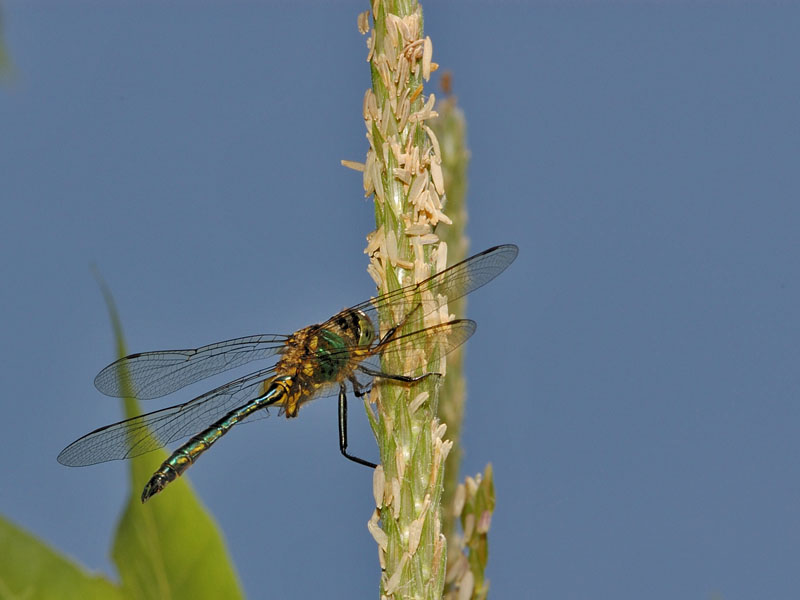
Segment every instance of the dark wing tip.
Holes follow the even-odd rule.
[[[519,247],[515,244],[503,244],[492,247],[479,254],[501,254],[506,257],[507,264],[509,264],[515,260],[519,253]]]
[[[475,332],[477,328],[477,322],[470,319],[456,319],[444,325],[450,325],[453,329],[457,329],[463,331],[464,335],[459,344],[463,343],[471,337]]]

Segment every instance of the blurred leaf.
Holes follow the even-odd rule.
[[[142,505],[140,498],[141,491],[152,474],[166,457],[166,452],[156,451],[130,460],[130,470],[132,489],[123,515],[118,525],[111,555],[120,573],[122,588],[128,598],[157,598],[164,600],[183,598],[241,598],[242,594],[234,568],[217,525],[194,494],[185,478],[174,481],[162,492]],[[116,340],[117,354],[121,357],[127,354],[120,322],[113,299],[106,284],[97,276],[110,314]],[[130,397],[124,400],[126,417],[131,417],[141,414],[138,402]]]
[[[163,492],[152,498],[144,506],[140,500],[140,492],[147,480],[165,456],[160,452],[132,460],[131,471],[132,491],[116,533],[112,555],[120,574],[123,589],[131,598],[241,598],[242,594],[237,577],[218,527],[184,480],[175,481]]]
[[[0,38],[0,77],[9,71],[10,71],[10,60],[6,51],[3,43],[2,38]]]
[[[11,72],[11,64],[10,57],[7,51],[3,38],[3,24],[2,13],[0,13],[0,80]]]
[[[114,584],[103,577],[90,574],[81,567],[55,551],[31,534],[0,517],[0,598],[22,598],[29,600],[44,598],[72,599],[81,600],[88,598],[97,599],[121,599],[122,595]]]

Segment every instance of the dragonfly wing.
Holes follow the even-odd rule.
[[[401,307],[400,314],[406,315],[415,310],[420,310],[420,317],[429,314],[439,309],[444,303],[461,297],[488,283],[506,269],[516,258],[519,251],[516,245],[508,244],[493,247],[466,259],[419,283],[387,293],[357,305],[351,308],[367,313],[375,323],[379,312],[384,317],[391,313],[387,309]]]
[[[371,357],[361,363],[370,369],[379,371],[383,369],[381,363],[381,358],[386,358],[390,362],[395,362],[403,355],[405,363],[394,375],[411,375],[419,369],[426,370],[427,366],[425,361],[438,357],[443,357],[464,343],[476,331],[476,322],[466,319],[457,319],[444,324],[440,324],[410,333],[395,337],[382,344],[377,345]]]
[[[95,387],[104,394],[115,397],[130,395],[140,399],[149,399],[164,396],[193,383],[247,363],[275,355],[285,346],[287,336],[277,335],[259,335],[239,338],[204,346],[196,349],[158,351],[129,355],[105,367],[95,378]]]
[[[274,368],[268,368],[251,374],[219,387],[185,403],[151,412],[100,428],[80,438],[65,448],[58,456],[58,462],[68,466],[84,466],[112,460],[131,458],[159,448],[166,444],[201,432],[235,408],[239,407],[256,398],[264,392],[264,382],[274,375]]]

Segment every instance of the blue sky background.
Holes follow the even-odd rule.
[[[495,598],[515,598],[528,589],[538,598],[796,598],[800,592],[800,402],[800,208],[799,197],[800,7],[787,3],[532,4],[453,2],[426,3],[426,31],[434,40],[434,60],[455,74],[455,91],[468,117],[471,153],[469,234],[474,252],[504,241],[520,245],[520,257],[508,272],[469,298],[469,316],[480,324],[468,347],[469,401],[464,434],[466,474],[494,462],[498,502],[491,533],[490,577]],[[4,35],[16,74],[0,91],[0,303],[2,407],[0,511],[92,569],[114,574],[107,550],[127,489],[124,463],[69,470],[54,459],[67,442],[121,417],[120,405],[92,388],[93,376],[114,357],[108,316],[88,265],[96,262],[116,296],[131,351],[186,347],[253,333],[287,333],[364,299],[374,291],[362,250],[375,221],[357,174],[339,166],[340,159],[362,160],[367,151],[360,105],[369,80],[364,41],[355,26],[364,2],[4,2]],[[365,526],[372,509],[371,474],[338,455],[335,401],[319,401],[292,422],[272,418],[233,432],[189,472],[190,481],[222,526],[245,590],[253,598],[315,597],[323,580],[328,598],[375,597],[378,579],[377,552]],[[350,448],[363,456],[377,455],[364,417],[354,410]],[[254,516],[242,504],[262,506]]]

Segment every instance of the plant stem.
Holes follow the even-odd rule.
[[[449,261],[454,264],[467,257],[468,243],[465,233],[467,217],[466,205],[467,171],[469,156],[466,144],[466,126],[463,112],[458,108],[455,96],[449,96],[439,103],[439,116],[431,122],[431,127],[440,141],[443,174],[447,196],[445,206],[453,221],[452,225],[437,228],[437,232],[448,246]],[[454,445],[446,460],[443,497],[443,532],[446,537],[451,557],[458,544],[456,538],[456,522],[458,515],[455,511],[454,502],[459,476],[459,467],[463,452],[459,441],[466,397],[466,385],[463,370],[464,348],[461,346],[448,355],[448,375],[443,382],[437,416],[447,425],[448,436]],[[449,308],[455,315],[466,315],[466,296],[449,303]],[[449,78],[446,73],[441,79]]]
[[[447,245],[440,242],[433,228],[440,222],[451,223],[441,208],[444,190],[438,141],[425,121],[435,116],[433,95],[426,98],[421,91],[435,65],[431,62],[432,50],[430,38],[424,38],[421,6],[412,0],[373,0],[372,9],[373,27],[368,44],[373,87],[365,93],[364,116],[370,146],[364,167],[365,194],[375,196],[376,230],[368,236],[369,271],[383,294],[420,281],[445,268],[447,261]],[[452,444],[442,438],[446,429],[437,418],[439,378],[431,377],[409,387],[384,383],[375,386],[368,402],[375,403],[376,413],[368,403],[367,412],[379,446],[382,465],[375,469],[374,484],[376,508],[368,527],[379,545],[379,558],[382,569],[380,588],[382,598],[441,598],[445,578],[446,542],[441,530],[440,509],[444,463]],[[404,356],[383,359],[386,372],[409,373],[409,362],[420,357]],[[434,324],[447,309],[409,321],[404,327],[409,331]],[[432,363],[424,356],[418,372],[444,372],[444,360]],[[380,315],[382,334],[395,324],[390,314]],[[368,21],[366,13],[359,16],[359,28],[365,33]]]

